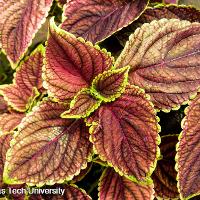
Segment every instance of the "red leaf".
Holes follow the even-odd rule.
[[[143,181],[150,176],[156,164],[156,160],[159,155],[158,146],[159,141],[157,120],[155,111],[151,104],[146,97],[143,91],[142,91],[137,87],[131,86],[126,89],[124,94],[117,100],[109,104],[103,105],[100,108],[98,113],[99,119],[99,124],[91,128],[92,137],[92,141],[97,152],[103,160],[107,161],[114,166],[116,170],[125,175],[129,178],[134,180]]]
[[[88,87],[91,83],[94,77],[106,70],[110,69],[113,63],[113,58],[104,49],[102,52],[98,46],[92,46],[90,42],[85,43],[83,39],[77,38],[70,34],[57,27],[52,19],[50,23],[50,31],[46,51],[46,64],[44,68],[44,75],[46,88],[47,88],[50,95],[53,96],[62,101],[65,101],[72,98],[83,88]]]
[[[162,159],[158,161],[156,168],[152,175],[152,178],[154,182],[155,196],[162,199],[175,199],[179,198],[179,194],[177,186],[177,182],[176,179],[177,173],[175,170],[175,160],[174,160],[176,152],[176,145],[178,141],[178,136],[176,135],[168,135],[161,138],[161,143],[160,148],[162,156]]]
[[[115,32],[121,29],[129,24],[137,18],[144,10],[148,3],[148,0],[124,0],[120,1],[116,0],[70,0],[64,10],[64,20],[61,27],[65,30],[70,32],[85,39],[94,43],[101,41],[113,34]]]
[[[25,183],[33,185],[53,184],[57,182],[62,182],[65,180],[71,180],[73,176],[78,174],[80,170],[86,167],[87,160],[91,153],[91,144],[89,141],[89,136],[88,129],[82,120],[66,119],[60,118],[60,114],[68,107],[58,103],[53,103],[47,100],[46,100],[40,105],[34,108],[33,112],[29,114],[25,117],[13,139],[12,146],[8,153],[4,174],[4,180],[9,184],[18,184]]]
[[[2,85],[0,89],[5,99],[8,103],[11,106],[16,110],[21,112],[25,112],[31,105],[36,97],[39,95],[37,91],[43,91],[42,84],[42,76],[43,54],[44,48],[41,44],[29,57],[27,57],[25,61],[21,64],[17,70],[13,83],[14,84],[6,85]]]
[[[178,172],[178,184],[180,192],[182,198],[186,198],[188,199],[192,197],[200,194],[200,173],[199,175],[200,167],[200,147],[199,149],[200,141],[200,122],[199,124],[200,118],[200,95],[199,95],[193,100],[192,100],[189,106],[186,110],[186,116],[184,119],[182,127],[184,129],[179,137],[179,142],[177,147],[177,151],[176,160],[177,161],[176,168]]]
[[[25,116],[25,114],[19,113],[3,113],[5,114],[0,114],[0,135],[5,135],[10,133],[19,125],[21,121]]]
[[[163,19],[158,21],[154,21],[149,24],[145,24],[140,28],[136,30],[134,34],[132,34],[123,51],[116,62],[116,67],[131,65],[131,70],[129,73],[129,82],[145,89],[146,93],[150,95],[152,101],[157,108],[164,110],[168,110],[179,107],[182,104],[187,102],[197,92],[200,87],[200,81],[199,77],[200,71],[200,23],[191,23],[188,21],[183,21],[176,19]]]
[[[118,174],[111,168],[107,168],[103,173],[100,179],[99,188],[99,200],[138,200],[152,200],[154,199],[154,195],[153,184],[149,185],[141,185],[137,183],[133,182],[126,178]]]
[[[21,1],[17,0],[0,0],[0,43],[2,43],[2,46],[11,62],[16,63],[20,60],[30,44],[33,37],[44,21],[47,15],[53,0],[25,0]]]
[[[11,134],[6,135],[0,136],[0,187],[3,187],[4,183],[3,182],[3,174],[4,166],[6,158],[6,153],[9,148],[10,148],[10,142],[12,138]]]

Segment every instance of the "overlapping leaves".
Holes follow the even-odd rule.
[[[64,11],[64,17],[63,22],[61,27],[65,30],[70,32],[74,34],[94,43],[101,41],[109,36],[118,30],[126,26],[136,19],[137,19],[139,15],[143,12],[148,3],[148,0],[121,0],[123,1],[113,0],[108,1],[106,0],[70,0],[66,5]]]
[[[52,5],[52,0],[25,0],[21,1],[15,0],[0,0],[0,19],[1,17],[0,26],[0,43],[10,61],[15,64],[18,62],[23,55],[30,44],[33,37],[44,21],[50,9],[51,3]]]

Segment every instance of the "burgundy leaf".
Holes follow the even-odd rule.
[[[70,105],[70,109],[61,114],[61,117],[64,118],[84,118],[88,116],[100,106],[101,102],[101,100],[98,100],[93,97],[90,93],[90,90],[88,89],[84,89],[79,92],[78,93],[71,102]]]
[[[44,75],[46,88],[48,89],[49,95],[56,97],[59,100],[64,101],[68,100],[72,98],[83,88],[89,87],[94,77],[103,72],[110,69],[113,63],[113,59],[110,54],[105,51],[107,50],[102,50],[97,46],[92,46],[92,43],[86,42],[81,38],[77,38],[71,34],[57,27],[52,19],[50,22],[50,31],[46,51],[46,63],[44,69]]]
[[[40,105],[34,108],[33,112],[27,115],[23,120],[17,132],[14,136],[11,149],[8,151],[4,174],[4,180],[9,184],[18,184],[25,183],[35,185],[52,184],[58,182],[62,182],[65,180],[71,180],[73,176],[78,174],[80,170],[86,167],[87,161],[91,153],[91,144],[89,141],[89,133],[87,128],[82,120],[66,119],[60,118],[60,114],[68,108],[64,104],[54,103],[46,100]]]
[[[98,111],[99,120],[98,125],[94,125],[91,129],[92,137],[92,141],[97,152],[102,160],[108,161],[115,169],[129,178],[134,180],[143,181],[149,177],[155,167],[157,158],[159,155],[158,147],[159,141],[159,135],[158,137],[159,128],[157,121],[156,114],[152,105],[147,98],[142,90],[134,86],[129,86],[121,97],[112,103],[101,106]]]
[[[176,152],[176,145],[178,141],[178,136],[176,135],[168,135],[161,138],[161,143],[160,148],[162,156],[162,159],[158,161],[156,168],[152,175],[152,178],[154,182],[155,196],[162,199],[175,199],[179,198],[179,194],[177,186],[177,182],[176,179],[177,173],[175,170],[175,160],[174,160]]]
[[[51,5],[53,1],[51,0],[20,0],[22,1],[16,0],[0,0],[0,19],[1,17],[0,26],[0,43],[2,43],[2,46],[11,62],[17,63],[26,51],[31,42],[32,39],[44,21],[47,15]]]
[[[129,73],[129,82],[145,89],[146,93],[150,95],[152,101],[157,108],[164,110],[168,110],[179,107],[182,104],[187,102],[197,92],[200,87],[200,42],[200,23],[191,23],[188,21],[183,21],[176,19],[163,19],[158,21],[154,21],[149,24],[145,24],[140,28],[136,30],[134,34],[132,34],[123,51],[116,62],[116,67],[131,65],[131,70]]]
[[[0,114],[0,135],[5,135],[10,133],[19,125],[21,121],[25,116],[25,114],[21,113],[16,113],[12,112],[14,113],[8,113]]]
[[[44,48],[41,44],[40,46],[34,50],[32,54],[23,61],[17,69],[13,83],[14,84],[7,85],[3,85],[1,86],[0,91],[3,95],[5,99],[8,103],[11,106],[16,110],[21,112],[25,112],[32,104],[35,98],[39,95],[38,91],[43,91],[42,84],[42,76],[43,56]]]
[[[11,134],[7,134],[7,135],[0,136],[0,187],[2,187],[4,185],[3,180],[3,174],[4,166],[6,158],[6,153],[9,148],[10,148],[10,142],[12,138]]]
[[[183,121],[183,125],[182,126],[183,130],[180,136],[179,137],[179,141],[177,149],[176,162],[177,160],[176,168],[178,172],[178,184],[180,192],[182,198],[188,199],[192,197],[200,194],[200,172],[199,174],[200,168],[200,146],[199,148],[200,142],[200,122],[199,124],[200,118],[200,95],[199,95],[193,100],[192,100],[189,106],[186,110],[186,116]]]
[[[100,179],[99,188],[99,200],[152,200],[154,199],[154,195],[153,184],[147,185],[141,185],[137,183],[133,182],[126,178],[118,174],[111,168],[107,168],[103,173]]]
[[[65,30],[70,32],[85,39],[94,43],[101,41],[113,34],[115,32],[121,29],[129,24],[136,19],[137,19],[139,15],[143,12],[148,3],[148,0],[120,0],[122,1],[114,0],[71,0],[66,5],[64,11],[64,19],[61,27]]]

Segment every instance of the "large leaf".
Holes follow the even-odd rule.
[[[139,181],[143,181],[151,175],[155,167],[157,158],[159,154],[158,146],[159,142],[159,138],[158,134],[159,128],[157,121],[156,114],[152,105],[147,98],[142,90],[134,86],[129,86],[123,95],[114,102],[101,106],[98,113],[99,121],[98,126],[94,125],[91,129],[92,137],[92,141],[97,152],[102,160],[108,161],[110,165],[114,166],[117,171],[131,179]]]
[[[176,19],[163,19],[158,21],[154,21],[149,24],[145,24],[140,28],[136,30],[134,34],[132,34],[123,51],[116,62],[116,67],[131,65],[131,70],[129,73],[129,82],[139,86],[145,90],[151,97],[151,99],[157,108],[164,110],[168,110],[174,108],[176,108],[187,101],[192,96],[197,93],[197,91],[200,87],[200,81],[199,77],[200,73],[200,23],[191,23],[188,21],[183,21]]]
[[[50,23],[50,31],[46,51],[46,63],[44,68],[44,72],[45,86],[48,89],[49,95],[53,96],[60,100],[64,101],[73,98],[76,94],[79,91],[83,88],[88,87],[91,83],[94,77],[106,70],[110,69],[113,63],[113,59],[110,55],[106,50],[101,51],[98,46],[92,46],[92,44],[88,42],[86,43],[83,39],[77,38],[71,34],[62,30],[56,26],[53,19],[52,19]]]
[[[17,63],[23,55],[30,44],[33,37],[44,21],[47,15],[53,0],[20,0],[22,1],[14,0],[0,0],[0,43],[2,43],[2,46],[11,62]]]
[[[0,187],[2,187],[4,185],[3,180],[3,174],[4,166],[6,158],[6,153],[7,151],[10,147],[10,142],[12,138],[11,134],[6,135],[0,136]]]
[[[0,114],[0,135],[2,135],[10,133],[19,125],[21,121],[25,116],[23,113],[16,113],[12,112],[14,113],[8,113]]]
[[[44,200],[92,200],[92,198],[88,195],[87,194],[83,189],[79,188],[75,185],[59,185],[56,187],[54,186],[53,188],[60,188],[65,190],[64,195],[44,195]]]
[[[70,109],[62,113],[61,117],[64,118],[83,118],[87,117],[94,111],[99,107],[102,101],[94,98],[90,93],[90,90],[88,89],[82,89],[74,98],[71,102],[70,105]]]
[[[114,0],[109,1],[105,0],[71,0],[66,5],[64,11],[64,17],[63,22],[61,27],[65,30],[70,32],[85,39],[94,43],[101,41],[120,29],[126,26],[136,19],[137,19],[139,15],[143,12],[148,3],[148,0],[120,0],[122,1]]]
[[[200,95],[198,95],[190,104],[190,105],[186,110],[186,116],[184,119],[183,124],[182,126],[183,130],[179,137],[179,142],[177,147],[177,151],[176,160],[177,161],[176,168],[178,172],[178,184],[180,192],[182,198],[187,198],[187,199],[200,194],[200,155],[200,122],[199,124],[200,118]]]
[[[99,188],[99,200],[152,200],[154,199],[154,195],[153,184],[149,185],[141,185],[137,183],[133,182],[126,178],[118,174],[111,168],[107,168],[103,173],[100,179]]]
[[[14,84],[4,85],[0,86],[0,91],[9,105],[13,107],[14,109],[19,111],[22,112],[26,111],[31,105],[33,102],[35,97],[39,95],[38,91],[42,91],[42,76],[43,56],[44,48],[41,44],[40,46],[34,50],[32,54],[23,61],[17,69],[13,83]]]
[[[130,68],[128,67],[124,67],[116,70],[110,70],[98,75],[93,81],[92,84],[91,91],[94,96],[103,101],[108,102],[114,101],[116,98],[120,97],[122,93],[123,93],[128,82],[128,72]]]
[[[72,179],[74,175],[78,174],[82,168],[85,168],[91,152],[91,144],[89,141],[89,132],[83,121],[71,119],[61,119],[60,114],[67,109],[64,105],[57,103],[53,103],[47,100],[45,100],[42,104],[34,108],[34,111],[25,117],[18,129],[18,131],[13,137],[11,149],[8,151],[4,175],[5,182],[12,184],[25,183],[33,185],[53,184],[54,183]]]
[[[161,143],[160,148],[162,156],[162,159],[158,161],[156,168],[153,174],[152,173],[152,178],[154,182],[155,196],[162,199],[177,199],[179,198],[179,194],[177,186],[177,182],[176,179],[177,173],[175,170],[175,160],[174,160],[176,152],[176,145],[178,141],[178,136],[176,135],[168,135],[161,138]]]

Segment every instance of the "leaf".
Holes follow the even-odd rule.
[[[0,135],[5,135],[10,133],[19,125],[21,121],[25,116],[25,114],[21,113],[16,113],[12,112],[14,113],[8,113],[0,114]]]
[[[31,41],[35,34],[38,30],[48,14],[53,0],[25,0],[21,1],[15,0],[0,0],[0,19],[1,17],[0,26],[0,43],[2,43],[2,47],[6,53],[10,61],[15,64],[22,58],[27,49],[31,45]]]
[[[200,9],[200,0],[179,0],[178,3],[181,4],[187,5],[191,5],[197,8],[198,9]]]
[[[75,185],[58,185],[58,188],[65,189],[64,195],[63,196],[61,195],[45,195],[44,198],[46,200],[92,200],[92,199],[83,189],[79,188]]]
[[[183,5],[180,6],[176,5],[167,5],[159,4],[155,7],[150,7],[146,9],[144,13],[140,16],[140,18],[133,23],[128,26],[129,27],[124,28],[116,34],[116,36],[122,45],[125,46],[125,44],[129,39],[130,34],[132,34],[136,29],[137,28],[141,26],[145,23],[149,23],[154,20],[157,20],[165,18],[169,19],[178,18],[176,19],[187,20],[193,22],[200,22],[200,11],[192,7],[188,7]]]
[[[146,181],[153,171],[156,164],[156,160],[159,155],[159,151],[158,147],[159,141],[159,134],[158,136],[159,128],[157,121],[156,114],[152,105],[147,98],[142,90],[135,86],[129,86],[121,97],[112,103],[100,106],[98,114],[99,120],[98,125],[93,125],[90,130],[92,134],[91,138],[97,153],[99,154],[101,159],[108,161],[109,164],[115,167],[116,171],[135,181]]]
[[[158,21],[154,21],[149,24],[145,24],[140,28],[136,30],[134,34],[132,34],[124,49],[116,62],[116,67],[130,65],[131,69],[129,73],[129,82],[140,87],[145,89],[146,93],[150,95],[152,101],[157,108],[166,111],[174,108],[174,109],[185,103],[196,93],[200,86],[200,78],[199,80],[200,69],[199,65],[200,61],[200,47],[200,23],[191,23],[188,21],[183,21],[176,19],[163,19]]]
[[[178,0],[164,0],[163,2],[167,4],[177,4],[178,2]]]
[[[10,142],[12,138],[11,134],[7,134],[9,135],[4,135],[2,136],[1,134],[0,139],[0,187],[2,188],[4,184],[3,181],[3,174],[4,166],[6,158],[6,153],[7,151],[10,147]]]
[[[108,1],[104,0],[71,0],[66,5],[64,9],[64,13],[63,22],[61,26],[63,29],[83,38],[94,43],[99,42],[110,36],[110,35],[126,26],[139,17],[139,16],[145,9],[148,3],[148,0],[130,0],[132,1],[124,0],[120,1],[116,0],[112,0]]]
[[[61,117],[64,118],[85,118],[87,117],[99,107],[101,103],[101,100],[97,100],[90,94],[90,90],[88,89],[84,89],[79,92],[78,93],[71,102],[70,105],[70,109],[61,114]]]
[[[121,199],[126,200],[138,200],[136,199],[143,200],[152,200],[154,199],[154,195],[153,184],[149,185],[141,185],[137,183],[133,182],[126,178],[117,174],[112,168],[109,168],[105,169],[100,179],[99,186],[98,191],[99,189],[99,200],[117,200]]]
[[[0,114],[7,112],[8,107],[7,103],[1,95],[0,97]]]
[[[176,179],[177,173],[175,170],[175,160],[174,160],[176,152],[176,145],[178,141],[178,136],[176,135],[168,135],[161,138],[161,143],[160,148],[162,156],[162,159],[158,161],[156,168],[152,175],[152,177],[154,184],[155,196],[159,199],[177,199],[179,198],[179,194],[177,186],[177,182]]]
[[[91,144],[89,141],[89,136],[88,129],[82,120],[68,119],[64,119],[60,118],[60,114],[67,109],[63,104],[55,103],[45,100],[40,106],[35,107],[33,112],[29,114],[25,117],[13,139],[11,148],[8,152],[4,173],[4,181],[9,184],[18,184],[25,183],[29,185],[35,185],[40,186],[44,184],[52,185],[57,182],[61,183],[65,180],[71,180],[73,176],[78,174],[80,170],[86,167],[87,161],[91,153]]]
[[[97,98],[106,102],[110,102],[115,100],[116,98],[120,97],[122,93],[123,93],[128,82],[128,72],[130,68],[129,66],[115,70],[111,70],[103,72],[105,73],[100,74],[93,80],[92,84],[91,93]]]
[[[193,100],[192,100],[189,106],[186,110],[185,112],[186,116],[182,122],[182,126],[183,130],[179,137],[179,142],[177,148],[176,162],[177,160],[176,168],[177,172],[178,170],[178,175],[177,177],[178,181],[178,185],[180,192],[182,198],[187,199],[200,194],[200,173],[199,175],[200,167],[200,156],[199,158],[200,152],[199,144],[200,138],[200,122],[199,124],[200,117],[199,112],[200,114],[200,95],[199,95]]]
[[[61,101],[65,101],[73,98],[81,89],[86,88],[90,85],[94,77],[103,72],[111,68],[113,61],[111,54],[106,52],[106,50],[102,50],[97,46],[92,46],[92,43],[86,42],[80,38],[77,39],[76,37],[69,33],[64,31],[56,26],[54,21],[52,18],[50,21],[50,28],[48,40],[46,50],[46,63],[44,67],[44,72],[43,76],[45,80],[44,86],[48,89],[49,96],[53,96],[57,99]]]
[[[43,91],[42,84],[42,71],[43,59],[44,47],[41,45],[33,51],[31,55],[24,60],[17,69],[13,83],[13,84],[6,85],[2,85],[0,89],[0,91],[10,106],[11,106],[16,110],[21,112],[25,112],[32,104],[35,99],[39,94],[38,91]]]

